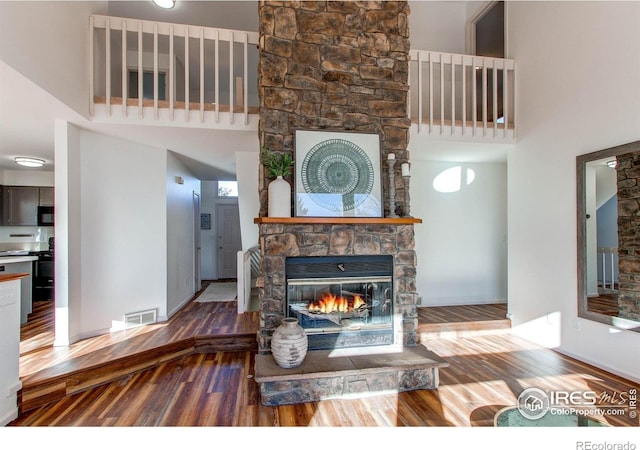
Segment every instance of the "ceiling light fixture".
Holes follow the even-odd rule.
[[[15,157],[15,162],[20,165],[28,167],[41,167],[44,165],[45,161],[41,159],[28,157]]]
[[[162,8],[169,9],[173,8],[175,5],[175,0],[153,0],[153,3]]]

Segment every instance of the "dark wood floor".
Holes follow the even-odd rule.
[[[253,379],[253,362],[256,351],[216,351],[211,348],[172,357],[147,368],[92,388],[80,390],[52,403],[22,414],[11,426],[255,426],[268,427],[291,426],[342,426],[365,427],[396,426],[492,426],[495,413],[505,406],[514,406],[521,391],[528,387],[537,387],[546,390],[592,390],[599,394],[627,393],[639,385],[506,333],[449,338],[443,337],[430,338],[423,344],[449,362],[450,366],[440,371],[440,387],[436,390],[390,394],[355,400],[333,400],[278,407],[261,407],[257,385]],[[163,340],[211,333],[236,337],[254,333],[258,328],[258,313],[235,314],[235,302],[200,303],[192,302],[166,324],[158,324],[81,342],[66,349],[54,349],[49,343],[51,331],[46,316],[51,312],[39,307],[35,314],[41,317],[23,329],[23,352],[21,358],[21,374],[27,381],[70,364],[80,366],[99,359],[122,354],[128,348],[147,349]],[[604,415],[600,420],[615,426],[639,426],[637,417]],[[459,308],[453,310],[458,321]]]
[[[619,312],[618,301],[618,294],[601,294],[596,297],[587,297],[587,310],[593,312],[603,314],[610,316],[617,316]]]
[[[466,305],[456,306],[418,307],[418,316],[420,324],[429,324],[482,321],[505,320],[507,313],[507,303],[501,303],[497,304]]]

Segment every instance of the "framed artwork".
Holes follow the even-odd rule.
[[[380,149],[380,135],[371,133],[356,133],[336,131],[318,131],[296,130],[295,135],[295,216],[300,217],[382,217],[382,199]]]

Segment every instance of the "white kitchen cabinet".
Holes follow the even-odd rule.
[[[20,325],[19,321],[20,311],[20,292],[21,286],[20,275],[0,275],[0,361],[3,361],[0,365],[0,426],[6,425],[18,417],[17,394],[22,387],[19,377]]]
[[[28,315],[32,312],[32,283],[33,261],[39,259],[35,256],[19,256],[15,257],[4,257],[0,258],[0,275],[9,274],[27,274],[20,280],[21,286],[20,301],[19,305],[20,309],[20,324],[26,323],[28,319]]]

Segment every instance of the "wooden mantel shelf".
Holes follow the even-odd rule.
[[[294,225],[317,224],[339,224],[362,225],[374,224],[389,225],[401,225],[422,223],[422,219],[410,217],[387,218],[373,217],[289,217],[285,218],[277,217],[259,217],[254,219],[254,224],[287,224]]]

